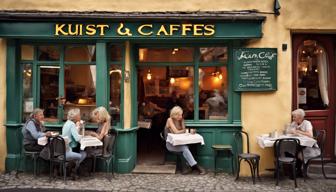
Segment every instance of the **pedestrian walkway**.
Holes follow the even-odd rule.
[[[224,173],[218,173],[215,178],[212,172],[205,175],[191,174],[192,175],[170,174],[116,174],[116,177],[109,182],[103,173],[98,173],[90,177],[83,177],[76,181],[68,180],[67,185],[64,184],[62,179],[56,179],[51,182],[50,183],[48,175],[41,175],[36,178],[34,178],[32,173],[20,173],[17,179],[14,173],[0,174],[0,191],[10,192],[13,191],[24,191],[19,189],[25,189],[25,191],[44,191],[51,191],[50,189],[66,191],[80,190],[111,191],[142,191],[146,192],[151,191],[204,191],[209,192],[213,191],[236,192],[246,192],[255,191],[260,192],[264,191],[270,192],[274,191],[279,192],[286,192],[290,191],[301,192],[316,192],[314,191],[336,192],[336,184],[335,180],[326,180],[321,177],[315,177],[310,179],[305,182],[302,178],[298,178],[298,187],[296,190],[292,180],[286,179],[280,181],[279,186],[275,186],[275,180],[270,176],[265,176],[261,177],[261,181],[257,181],[254,186],[250,177],[242,177],[236,183],[232,175]]]

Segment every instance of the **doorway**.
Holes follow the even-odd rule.
[[[324,150],[326,159],[333,160],[335,156],[335,85],[336,87],[335,78],[335,48],[334,44],[335,36],[329,35],[307,34],[296,34],[292,36],[293,38],[293,63],[292,67],[293,73],[293,96],[292,94],[293,101],[292,109],[300,108],[304,109],[306,113],[306,119],[312,122],[314,129],[318,130],[325,129],[327,136]]]

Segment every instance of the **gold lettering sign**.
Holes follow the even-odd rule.
[[[207,37],[215,35],[215,25],[211,24],[193,24],[189,23],[179,24],[145,24],[137,25],[133,23],[105,24],[78,24],[62,23],[60,24],[55,24],[54,36],[105,36],[106,34],[110,36],[133,36],[133,34],[136,36],[162,36],[160,37],[169,36],[186,36]]]

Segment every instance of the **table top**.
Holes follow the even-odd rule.
[[[175,146],[180,145],[193,144],[198,143],[202,143],[200,144],[204,145],[204,140],[202,136],[196,133],[195,134],[187,133],[178,134],[168,133],[167,138],[167,142],[168,142]]]
[[[97,138],[92,136],[84,136],[84,138],[83,136],[79,142],[80,144],[80,149],[83,150],[87,147],[100,146],[104,145],[102,144],[104,143]]]
[[[287,135],[281,135],[277,137],[271,138],[273,137],[257,136],[257,140],[258,144],[261,148],[269,147],[273,147],[274,142],[278,139],[287,138],[292,138],[299,139],[300,141],[300,145],[303,146],[312,147],[318,142],[314,139],[309,137],[304,136],[300,136],[289,134]]]

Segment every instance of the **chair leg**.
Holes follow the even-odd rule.
[[[325,179],[329,179],[328,178],[326,175],[324,167],[324,163],[323,158],[321,158],[322,170],[323,175]],[[333,179],[335,179],[334,177]]]
[[[294,177],[295,188],[297,188],[296,174],[296,163],[293,163],[292,166],[293,177]]]
[[[278,186],[279,180],[280,174],[279,176],[280,172],[280,167],[279,163],[276,163],[276,186]]]
[[[64,161],[62,164],[64,177],[64,182],[66,185],[66,167]]]
[[[112,173],[112,177],[115,178],[114,171],[114,158],[112,158],[111,163],[111,167],[112,171],[111,169]]]
[[[231,171],[233,176],[234,174],[234,158],[233,160],[234,156],[232,152],[233,151],[230,151],[231,159]]]
[[[92,169],[93,169],[92,171],[95,175],[96,167],[96,158],[97,157],[93,156],[93,162]]]
[[[49,182],[51,182],[51,175],[53,171],[53,165],[52,161],[49,161]]]
[[[248,163],[250,167],[251,174],[253,182],[254,185],[255,183],[255,177],[254,173],[253,162],[249,161],[251,160],[246,160]]]
[[[217,153],[215,149],[214,151],[214,176],[216,176],[217,166]]]
[[[238,180],[239,179],[240,167],[240,166],[242,159],[238,158],[237,165],[237,170],[236,179],[234,180]]]
[[[257,175],[257,176],[260,182],[261,179],[259,173],[259,157],[256,161]]]

